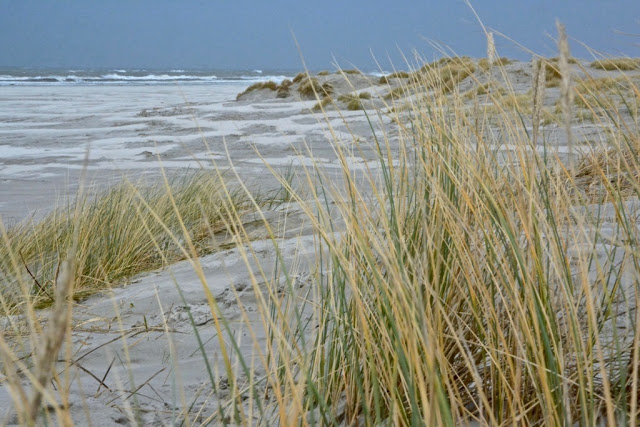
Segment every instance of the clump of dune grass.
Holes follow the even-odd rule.
[[[402,87],[398,87],[391,90],[382,97],[386,100],[390,100],[399,99],[404,97],[407,96],[407,88],[400,86]]]
[[[479,69],[486,71],[493,65],[498,66],[505,66],[514,63],[512,59],[505,57],[499,57],[490,62],[489,58],[482,58],[478,60],[477,64]]]
[[[356,69],[343,69],[339,71],[347,75],[362,75],[362,73],[360,70]]]
[[[290,94],[290,88],[293,84],[292,80],[286,79],[281,82],[281,83],[277,88],[276,93],[276,97],[279,98],[286,98],[291,95]]]
[[[298,89],[301,96],[309,98],[312,98],[317,96],[322,97],[333,94],[333,86],[327,82],[320,84],[316,78],[312,77],[308,77],[300,81],[300,85]]]
[[[346,103],[347,109],[347,110],[351,111],[362,110],[364,109],[364,107],[359,99],[352,99]]]
[[[472,58],[466,57],[444,57],[433,63],[427,64],[422,67],[411,75],[410,79],[415,83],[419,83],[424,84],[426,80],[431,82],[429,89],[437,90],[448,93],[454,90],[456,86],[470,76],[475,72],[476,66]]]
[[[495,82],[490,83],[478,84],[475,89],[470,89],[464,96],[465,99],[470,100],[475,96],[479,96],[491,94],[497,94],[501,96],[506,95],[507,91],[504,87],[499,84]]]
[[[488,59],[486,58],[482,58],[478,60],[478,68],[485,71],[489,69],[490,67],[490,63]]]
[[[612,124],[623,133],[597,156],[586,155],[570,169],[547,146],[533,149],[522,120],[524,114],[541,115],[541,99],[511,94],[497,101],[503,107],[493,114],[498,126],[488,133],[477,133],[459,98],[431,91],[433,77],[424,75],[422,91],[431,94],[412,100],[410,125],[399,126],[404,144],[398,156],[388,157],[383,135],[378,135],[380,172],[369,175],[377,208],[372,211],[370,198],[355,191],[337,201],[346,227],[339,241],[327,234],[323,244],[329,255],[318,332],[306,379],[309,404],[328,414],[340,402],[347,402],[341,423],[416,425],[505,424],[517,421],[526,425],[591,424],[637,419],[636,389],[639,383],[636,361],[640,342],[635,328],[616,335],[617,324],[635,324],[638,281],[630,277],[622,284],[623,271],[632,272],[640,258],[636,243],[621,244],[622,258],[594,250],[606,241],[601,233],[609,227],[593,204],[593,186],[599,190],[597,202],[607,201],[620,211],[615,233],[620,242],[636,242],[638,231],[626,200],[640,196],[638,157],[631,154],[640,148],[640,141],[613,120]],[[510,108],[510,104],[536,104],[535,108]],[[412,90],[421,91],[417,81]]]
[[[588,76],[575,82],[573,102],[576,107],[588,110],[593,114],[600,115],[604,114],[607,110],[616,109],[618,105],[625,110],[633,117],[637,117],[638,113],[638,99],[640,98],[636,90],[637,81],[627,76],[595,78]]]
[[[332,98],[329,96],[325,96],[312,107],[312,111],[318,112],[323,110],[333,102]]]
[[[552,63],[548,61],[544,61],[545,72],[546,80],[546,86],[549,88],[556,87],[560,86],[562,79],[562,74],[557,63]]]
[[[622,91],[627,91],[623,80],[606,77],[602,78],[581,80],[576,82],[575,91],[576,92],[573,101],[576,106],[586,108],[596,103],[598,95],[606,94],[609,98]]]
[[[640,70],[640,58],[613,58],[609,59],[603,59],[594,61],[590,63],[591,68],[599,69],[607,71],[629,71]]]
[[[405,71],[397,71],[395,72],[385,76],[380,77],[379,81],[377,82],[380,84],[388,84],[390,83],[390,79],[406,79],[410,77],[409,73]]]
[[[272,81],[269,81],[265,82],[261,82],[255,83],[249,86],[246,90],[236,96],[237,101],[242,96],[254,91],[259,90],[267,89],[272,91],[276,91],[278,89],[278,85],[276,82]]]
[[[368,92],[361,92],[357,94],[347,94],[339,96],[338,100],[346,104],[348,110],[352,111],[365,109],[364,108],[361,101],[363,100],[367,100],[371,99],[371,94]]]
[[[359,92],[361,93],[353,94],[348,94],[342,95],[338,97],[338,100],[346,103],[354,99],[371,99],[371,94],[368,92]]]
[[[577,59],[573,57],[569,57],[567,60],[569,64],[578,64],[578,63]],[[549,58],[549,61],[555,63],[557,63],[559,60],[559,56],[557,56],[555,57]]]
[[[319,76],[326,76],[330,74],[328,70],[323,70],[319,72],[316,74]]]
[[[299,72],[293,79],[293,83],[298,83],[303,79],[309,76],[308,75],[306,72]]]
[[[533,99],[530,93],[514,93],[506,91],[499,93],[491,100],[491,104],[486,107],[486,111],[498,115],[500,110],[510,110],[528,114],[532,113],[533,103]]]
[[[202,255],[216,248],[209,231],[219,230],[224,218],[224,208],[229,200],[222,190],[220,174],[213,172],[200,172],[170,179],[169,185],[170,193],[165,190],[164,184],[135,186],[125,182],[97,196],[80,200],[79,217],[75,218],[73,205],[56,209],[39,222],[24,222],[7,230],[5,242],[0,248],[0,275],[2,286],[0,294],[4,300],[17,304],[16,284],[23,279],[30,282],[29,297],[34,299],[36,306],[53,303],[54,286],[59,266],[64,259],[75,233],[78,240],[75,256],[76,276],[74,283],[74,297],[81,298],[106,287],[113,286],[138,273],[158,268],[169,262],[175,262],[185,257],[172,242],[167,230],[180,234],[179,217],[188,229],[195,246]],[[242,193],[237,193],[231,198],[239,211],[247,204]],[[163,248],[162,254],[156,251],[156,244]],[[174,203],[178,208],[178,216],[174,210]]]
[[[499,57],[494,63],[494,65],[503,66],[509,65],[509,64],[513,63],[513,60],[507,57]]]

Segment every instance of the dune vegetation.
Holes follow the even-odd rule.
[[[537,57],[529,93],[514,93],[505,72],[499,80],[491,72],[510,63],[502,59],[483,68],[470,58],[445,58],[397,75],[404,85],[389,92],[385,108],[396,124],[398,149],[391,150],[391,138],[374,123],[386,113],[369,114],[373,138],[366,141],[332,132],[342,180],[338,184],[319,166],[302,166],[297,173],[306,191],[294,188],[289,177],[274,171],[288,201],[299,206],[316,233],[316,264],[309,274],[312,285],[305,296],[295,291],[294,275],[286,271],[264,288],[253,286],[269,338],[265,347],[254,346],[256,357],[244,355],[213,300],[210,305],[224,356],[217,369],[226,373],[228,394],[213,414],[200,415],[197,407],[182,407],[176,416],[177,424],[239,424],[362,425],[637,425],[640,412],[640,320],[636,305],[640,297],[640,259],[638,217],[640,186],[639,86],[634,78],[571,80],[568,52],[557,63]],[[62,384],[52,370],[59,347],[49,345],[34,362],[21,361],[21,337],[40,335],[43,328],[35,308],[51,304],[59,319],[70,316],[73,298],[141,272],[217,250],[215,236],[223,229],[252,264],[252,243],[240,219],[244,211],[264,212],[272,203],[243,186],[232,185],[218,175],[200,174],[149,188],[124,183],[95,199],[84,199],[54,212],[42,221],[4,230],[1,263],[3,312],[23,315],[28,324],[0,337],[3,372],[21,420],[33,424],[55,397],[46,384]],[[376,167],[366,168],[358,178],[349,167],[346,139],[356,152],[359,144],[370,144],[377,152]],[[294,78],[301,95],[329,104],[332,89],[303,72]],[[587,122],[574,108],[592,111],[600,125],[599,141],[584,141],[574,127]],[[62,321],[45,330],[46,343],[59,340],[65,348],[72,348],[71,324]],[[545,120],[566,138],[562,151],[542,134]],[[600,69],[634,70],[627,58],[594,62]],[[360,109],[370,92],[337,98]],[[545,88],[560,87],[554,112],[545,102]],[[68,410],[63,404],[44,415],[60,422]],[[460,94],[457,86],[470,78],[474,88]],[[33,387],[26,389],[17,377],[22,374]],[[272,234],[276,254],[280,241]]]
[[[308,98],[314,98],[318,96],[322,97],[333,94],[333,86],[329,83],[320,83],[317,78],[313,77],[307,77],[299,81],[300,84],[298,90],[301,96]]]
[[[640,58],[612,58],[608,59],[604,59],[593,61],[590,65],[591,67],[608,71],[627,71],[636,70],[640,69]]]
[[[61,263],[66,259],[69,248],[75,243],[74,260],[77,278],[74,283],[74,298],[81,299],[108,286],[114,286],[136,274],[165,266],[185,258],[186,254],[172,241],[172,236],[181,235],[185,226],[197,254],[202,255],[212,252],[217,246],[212,234],[224,231],[225,210],[230,209],[241,212],[250,208],[245,192],[227,193],[221,183],[222,177],[219,173],[202,171],[173,177],[162,183],[157,184],[124,182],[94,197],[79,196],[78,200],[54,210],[44,218],[36,222],[24,222],[6,230],[0,250],[0,299],[5,314],[14,307],[25,302],[25,296],[36,307],[46,306],[54,302],[55,284]]]
[[[244,95],[257,90],[267,89],[273,91],[277,91],[278,89],[278,85],[276,82],[272,81],[269,81],[265,82],[258,82],[251,85],[243,92],[237,95],[237,99],[239,99]]]

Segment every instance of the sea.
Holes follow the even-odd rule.
[[[297,71],[289,70],[226,70],[204,69],[73,69],[39,68],[6,68],[0,67],[0,86],[31,85],[163,85],[175,83],[181,85],[188,84],[213,85],[234,83],[238,84],[259,82],[272,80],[278,83],[295,75]]]

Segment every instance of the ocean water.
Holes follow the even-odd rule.
[[[278,82],[295,75],[295,72],[284,70],[223,70],[191,69],[57,69],[35,68],[0,68],[0,86],[25,85],[152,85],[177,83],[182,85],[189,84],[203,84],[250,83],[271,80]]]

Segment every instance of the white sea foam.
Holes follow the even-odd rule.
[[[276,82],[281,82],[285,79],[290,78],[290,77],[282,75],[267,75],[265,76],[240,76],[238,79],[249,82],[261,82],[265,81],[272,80]]]
[[[203,80],[201,81],[217,80],[217,76],[213,75],[205,76],[181,75],[172,75],[164,74],[158,75],[152,74],[141,76],[124,75],[116,74],[106,74],[99,77],[106,80],[130,80],[135,81],[156,80],[163,81],[186,80]]]
[[[386,75],[391,74],[390,72],[377,70],[378,71],[372,71],[365,74],[373,76],[377,77],[381,77]]]
[[[143,74],[139,73],[133,74],[124,74],[124,70],[116,70],[113,72],[98,74],[68,74],[62,75],[58,74],[44,75],[18,75],[0,74],[0,86],[7,85],[40,84],[102,84],[147,83],[179,82],[198,83],[242,83],[240,82],[250,83],[261,82],[271,80],[279,83],[290,76],[282,75],[233,75],[221,77],[213,74],[191,74],[187,73],[177,74]],[[180,72],[180,70],[173,70],[169,73]]]

